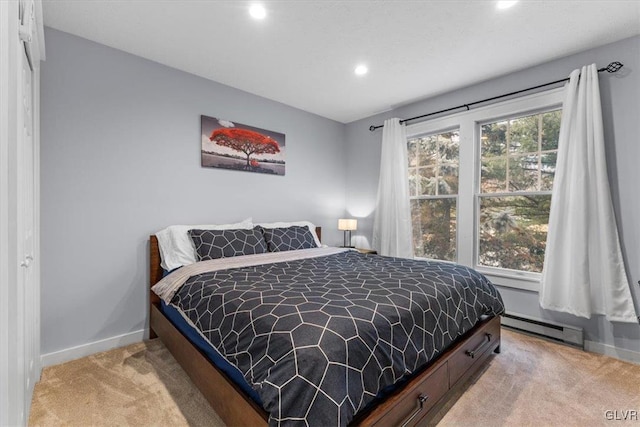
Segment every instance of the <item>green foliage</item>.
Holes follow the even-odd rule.
[[[445,198],[443,199],[430,199],[412,200],[411,205],[413,229],[413,236],[415,252],[416,256],[420,257],[456,261],[456,202],[455,198]]]
[[[479,263],[483,265],[517,270],[538,272],[542,271],[548,224],[549,211],[551,196],[547,195],[531,196],[482,197],[480,209],[479,246]]]

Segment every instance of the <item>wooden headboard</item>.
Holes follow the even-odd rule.
[[[154,235],[150,235],[150,287],[154,285],[163,278],[163,270],[161,266],[161,261],[157,237]],[[151,303],[160,303],[159,297],[155,293],[151,292]],[[321,231],[321,227],[316,227],[315,230],[319,240],[322,241]]]
[[[154,285],[161,279],[163,274],[163,270],[161,266],[161,261],[157,237],[154,235],[150,235],[150,288]],[[150,300],[151,304],[160,304],[160,298],[152,291],[150,291]]]

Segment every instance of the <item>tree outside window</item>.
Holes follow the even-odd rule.
[[[455,130],[442,133],[415,137],[408,140],[409,174],[410,199],[412,216],[414,252],[417,257],[456,261],[457,220],[456,216],[458,185],[459,151],[459,132]]]
[[[556,163],[561,114],[561,109],[537,114],[502,120],[481,125],[481,141],[478,230],[478,265],[541,273],[543,265],[552,188]]]

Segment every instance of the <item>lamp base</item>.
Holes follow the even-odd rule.
[[[344,240],[343,247],[348,247],[348,248],[352,247],[351,244],[351,231],[349,230],[345,230],[344,233]]]

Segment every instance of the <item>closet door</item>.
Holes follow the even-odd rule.
[[[36,291],[37,281],[34,273],[35,265],[35,211],[36,207],[35,190],[35,163],[33,103],[34,105],[33,74],[29,59],[22,48],[21,57],[21,83],[18,97],[20,114],[19,115],[18,172],[18,257],[21,261],[18,273],[18,310],[23,312],[18,315],[18,331],[23,333],[18,334],[17,353],[22,352],[22,357],[18,356],[18,360],[23,364],[24,382],[22,391],[25,397],[25,415],[29,407],[34,384],[33,373],[36,367],[36,352],[38,336],[36,329],[36,320],[39,314],[36,310]]]
[[[18,383],[15,390],[21,402],[20,409],[20,424],[27,423],[35,383],[39,378],[40,368],[39,339],[39,265],[37,242],[38,231],[37,212],[39,208],[37,187],[38,157],[35,110],[37,90],[36,66],[40,63],[34,56],[34,4],[32,0],[22,0],[20,4],[22,14],[17,63],[18,78],[17,91],[17,101],[16,182],[16,248],[19,265],[17,272],[16,288],[16,347]]]
[[[44,57],[44,43],[40,0],[0,0],[0,425],[27,425],[33,388],[40,375],[40,319],[39,224],[39,63]]]

